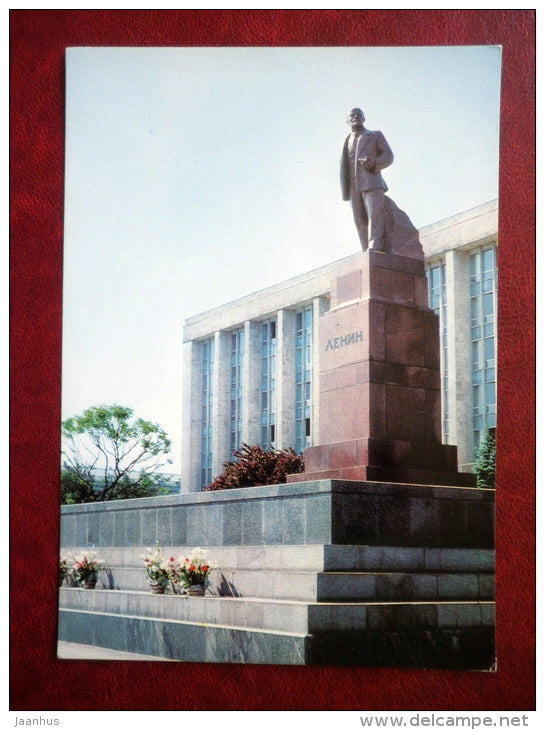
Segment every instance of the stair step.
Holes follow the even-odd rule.
[[[123,615],[161,620],[176,620],[208,625],[223,625],[307,634],[328,631],[355,631],[405,629],[417,628],[424,629],[456,627],[476,628],[494,625],[494,603],[486,601],[464,601],[321,603],[301,600],[297,601],[251,598],[192,597],[173,595],[154,595],[149,592],[107,591],[87,591],[83,589],[61,589],[60,610],[88,613]]]
[[[90,644],[120,651],[128,651],[155,656],[182,661],[199,662],[287,664],[305,665],[307,635],[218,624],[213,626],[193,622],[128,615],[66,610],[60,609],[59,614],[59,640]],[[165,599],[163,595],[154,598]]]
[[[222,571],[212,577],[210,584],[211,591],[216,595],[241,597],[248,596],[266,596],[279,599],[295,599],[317,601],[349,601],[353,600],[384,601],[465,600],[492,600],[494,596],[494,576],[487,574],[440,574],[337,572],[318,573],[312,572],[247,571]]]
[[[314,601],[378,600],[444,600],[448,599],[469,600],[491,600],[494,596],[494,580],[492,574],[480,573],[420,573],[398,572],[394,573],[351,571],[322,572],[238,569],[233,571],[228,569],[211,572],[209,591],[215,595],[239,597],[268,597],[278,599],[297,599]],[[108,589],[135,590],[145,591],[148,587],[145,572],[140,568],[121,567],[109,569],[101,575],[98,585]]]
[[[223,570],[250,569],[328,571],[356,570],[398,572],[442,571],[465,572],[492,572],[494,568],[494,550],[474,548],[450,548],[338,545],[304,545],[223,546],[206,548],[207,555]],[[141,547],[109,547],[96,550],[98,557],[104,560],[106,565],[112,569],[119,567],[144,569],[141,556],[146,549]],[[165,557],[187,555],[193,548],[185,546],[164,546],[163,551]],[[62,552],[76,555],[89,549],[73,547]]]
[[[59,612],[59,641],[80,643],[122,651],[128,651],[180,661],[300,665],[307,664],[327,664],[401,667],[409,666],[475,669],[489,669],[494,659],[493,606],[487,604],[473,605],[449,604],[389,604],[368,606],[367,629],[340,628],[337,615],[329,628],[323,622],[321,631],[309,633],[176,619],[160,618],[61,608]],[[170,601],[218,604],[223,600],[232,603],[242,599],[209,598],[185,599],[175,596],[149,596],[165,605]],[[323,612],[328,603],[313,606]],[[345,605],[333,605],[334,610],[346,609]]]

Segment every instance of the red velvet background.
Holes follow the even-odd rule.
[[[535,396],[534,303],[535,289],[535,10],[224,10],[11,10],[11,544],[11,710],[433,710],[533,710],[535,701],[535,502]],[[63,181],[64,50],[68,46],[148,45],[155,46],[214,45],[459,45],[502,44],[503,50],[501,125],[498,436],[497,581],[498,669],[497,673],[161,663],[58,661],[55,657],[57,605],[58,505],[58,458],[59,454]],[[43,566],[29,582],[26,565],[38,557]],[[190,681],[192,692],[180,691]]]

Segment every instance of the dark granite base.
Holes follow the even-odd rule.
[[[348,632],[324,634],[311,638],[309,642],[307,663],[313,665],[333,665],[402,668],[409,668],[465,670],[492,670],[495,663],[495,636],[493,627],[481,629],[454,629],[406,631],[353,633]]]

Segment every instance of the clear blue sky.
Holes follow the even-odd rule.
[[[348,110],[357,105],[365,111],[367,128],[382,130],[394,151],[394,164],[384,172],[390,195],[419,228],[497,197],[499,109],[501,51],[498,47],[449,47],[441,48],[88,48],[67,50],[67,118],[63,341],[63,419],[92,405],[118,403],[133,407],[136,415],[158,422],[173,439],[173,472],[181,469],[182,325],[189,317],[360,250],[349,204],[341,200],[338,166]]]

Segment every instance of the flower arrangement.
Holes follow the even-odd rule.
[[[68,562],[67,558],[61,556],[59,560],[59,587],[69,574],[70,570],[68,566]]]
[[[180,583],[187,591],[193,586],[199,585],[206,587],[210,573],[217,565],[209,560],[205,552],[200,548],[194,548],[189,556],[180,556],[173,571],[173,584]]]
[[[151,586],[161,586],[166,587],[171,579],[173,571],[172,565],[175,558],[164,559],[162,547],[157,545],[154,549],[150,548],[146,548],[146,553],[141,555],[145,565],[148,581]]]
[[[208,559],[205,552],[199,548],[194,548],[189,556],[180,556],[176,561],[174,557],[165,558],[161,547],[157,544],[154,549],[146,547],[146,553],[141,555],[146,569],[148,580],[153,593],[163,593],[170,582],[174,593],[186,592],[191,594],[196,586],[200,589],[200,595],[204,594],[210,573],[217,565]]]
[[[104,567],[104,561],[98,560],[94,551],[87,554],[85,553],[75,557],[74,562],[70,570],[70,573],[76,585],[83,585],[87,583],[96,583],[98,574]]]

